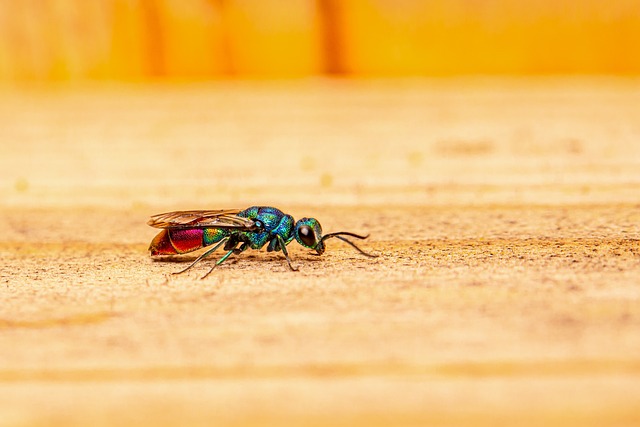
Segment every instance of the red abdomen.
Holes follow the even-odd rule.
[[[203,229],[169,230],[165,229],[155,236],[150,245],[149,249],[152,255],[166,255],[181,254],[193,251],[203,247]]]

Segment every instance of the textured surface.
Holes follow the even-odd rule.
[[[290,423],[298,425],[460,425],[494,425],[499,421],[529,425],[627,425],[640,423],[640,135],[640,86],[633,80],[435,81],[365,82],[326,81],[92,88],[69,91],[54,89],[5,92],[0,103],[0,300],[0,425],[212,425],[260,425]],[[204,281],[197,280],[210,263],[179,277],[168,275],[186,265],[181,262],[151,262],[145,249],[156,231],[144,225],[149,215],[174,209],[245,208],[256,203],[274,205],[295,217],[318,217],[324,230],[372,233],[361,246],[382,256],[371,261],[339,241],[330,241],[323,257],[314,256],[293,241],[290,254],[300,271],[293,274],[280,254],[251,251],[223,265]]]

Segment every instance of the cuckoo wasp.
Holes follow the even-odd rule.
[[[293,217],[273,207],[254,206],[243,210],[205,210],[177,211],[155,215],[150,218],[147,225],[162,229],[151,242],[149,249],[151,256],[184,254],[213,245],[184,269],[173,274],[179,274],[188,270],[222,246],[226,253],[216,261],[212,267],[202,278],[207,277],[215,268],[234,254],[238,255],[248,249],[259,249],[268,244],[267,251],[282,251],[291,270],[298,271],[291,261],[286,246],[295,239],[300,245],[316,251],[317,256],[325,252],[325,241],[331,238],[336,238],[345,242],[367,257],[377,257],[362,250],[345,236],[361,239],[369,237],[349,232],[336,232],[323,235],[320,223],[314,218],[303,218],[295,222]]]

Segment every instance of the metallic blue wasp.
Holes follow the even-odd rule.
[[[365,239],[369,237],[347,232],[339,232],[323,235],[320,223],[315,218],[303,218],[294,223],[293,217],[273,207],[264,207],[254,206],[243,210],[207,210],[177,211],[155,215],[148,221],[148,225],[163,229],[152,241],[149,248],[151,255],[171,255],[188,253],[211,245],[215,245],[195,259],[188,267],[174,274],[182,274],[223,245],[226,252],[202,278],[207,277],[215,267],[221,264],[233,254],[239,254],[249,248],[259,249],[268,244],[267,251],[282,251],[292,271],[298,269],[292,265],[286,246],[294,239],[303,246],[316,251],[318,256],[325,252],[325,241],[330,238],[337,238],[347,243],[367,257],[377,257],[365,252],[344,236]]]

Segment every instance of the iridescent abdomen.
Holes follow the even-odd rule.
[[[152,241],[149,248],[151,255],[170,255],[187,253],[218,242],[230,234],[226,230],[210,228],[204,229],[180,229],[176,230],[166,229],[161,231]]]

